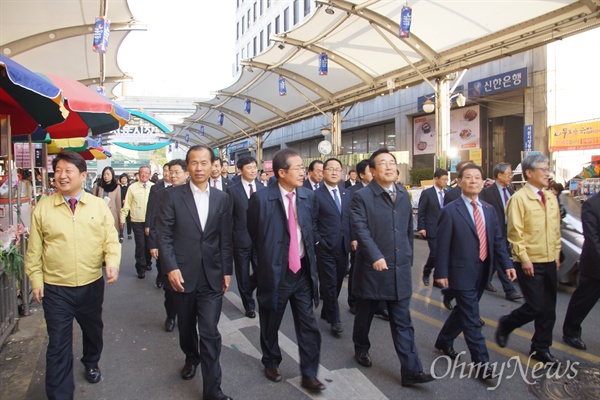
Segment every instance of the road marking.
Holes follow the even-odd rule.
[[[319,378],[326,383],[326,390],[319,394],[312,394],[301,388],[301,375],[286,380],[304,394],[313,399],[349,399],[354,398],[383,400],[388,398],[357,368],[346,368],[330,371],[319,363]],[[228,346],[245,354],[260,360],[262,356],[261,352],[243,335],[240,329],[252,326],[259,327],[259,319],[242,318],[231,320],[222,312],[218,327],[222,337],[222,345]],[[299,355],[298,346],[289,338],[279,331],[279,343],[281,350],[286,353],[299,365]],[[244,314],[244,308],[239,296],[232,292],[227,292],[224,297]]]

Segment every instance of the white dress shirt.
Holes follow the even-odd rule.
[[[297,194],[296,190],[293,190],[294,193],[293,200],[294,213],[296,217],[296,226],[298,241],[299,252],[300,258],[304,257],[305,253],[305,249],[303,244],[301,228],[299,223],[297,209]],[[285,209],[286,219],[289,218],[289,213],[288,209],[289,205],[289,200],[287,196],[289,192],[283,188],[278,184],[282,198]]]
[[[208,186],[205,191],[201,190],[190,181],[189,185],[192,191],[194,199],[202,229],[204,230],[205,228],[208,215],[209,207],[210,188]]]
[[[220,176],[216,179],[210,178],[209,185],[214,188],[215,187],[214,185],[216,181],[216,188],[222,191],[223,189],[222,176]]]
[[[253,193],[256,192],[257,188],[256,187],[256,181],[254,181],[248,182],[243,179],[241,179],[242,184],[248,198],[250,198],[250,187],[249,185],[251,184],[253,189]]]

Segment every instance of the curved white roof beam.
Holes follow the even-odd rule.
[[[284,119],[287,118],[287,114],[285,112],[271,104],[264,101],[258,98],[246,95],[242,96],[238,93],[230,93],[222,91],[217,91],[219,92],[215,92],[216,95],[230,98],[242,99],[246,99],[246,98],[251,100],[253,104],[257,105],[278,115],[279,117]],[[200,103],[193,103],[196,104],[202,104]]]
[[[243,114],[240,114],[226,107],[220,106],[216,106],[209,103],[199,102],[195,102],[194,104],[223,112],[225,114],[231,116],[240,121],[244,122],[253,129],[258,129],[258,125]],[[226,133],[230,136],[233,137],[233,134]]]

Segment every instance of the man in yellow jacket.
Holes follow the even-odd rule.
[[[49,339],[46,357],[46,393],[49,399],[72,399],[74,392],[72,339],[73,335],[73,319],[77,320],[83,332],[83,354],[81,361],[85,367],[85,378],[91,383],[100,382],[101,374],[98,365],[103,346],[103,332],[102,309],[104,293],[104,281],[102,275],[102,262],[106,264],[107,283],[112,284],[118,280],[121,249],[112,215],[104,200],[83,191],[82,185],[86,178],[87,170],[85,160],[77,153],[65,151],[58,154],[53,161],[56,185],[59,192],[41,201],[34,210],[31,222],[31,230],[26,259],[27,273],[31,281],[34,300],[43,305]]]
[[[121,212],[120,219],[120,229],[123,229],[128,214],[130,214],[131,222],[135,240],[135,257],[136,263],[135,265],[139,280],[145,278],[145,272],[151,270],[151,259],[150,250],[147,244],[147,237],[144,227],[148,202],[151,188],[154,184],[149,181],[151,171],[149,166],[141,166],[138,173],[139,177],[138,181],[129,186]]]
[[[548,185],[549,169],[548,158],[542,155],[527,155],[521,163],[523,175],[527,182],[525,186],[511,197],[507,205],[507,238],[511,245],[519,283],[526,303],[506,316],[500,318],[496,333],[496,341],[501,348],[506,346],[510,332],[531,321],[535,321],[535,332],[531,341],[530,355],[533,359],[552,365],[559,361],[550,353],[554,323],[556,319],[557,279],[557,271],[560,266],[561,237],[560,228],[560,212],[556,196],[544,189]]]

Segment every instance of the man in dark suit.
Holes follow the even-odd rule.
[[[447,191],[448,173],[445,169],[437,169],[434,173],[434,185],[422,192],[419,201],[418,207],[417,230],[427,241],[430,252],[423,270],[422,280],[425,286],[429,286],[429,279],[431,272],[434,268],[435,263],[437,223],[440,212],[444,205],[444,197]]]
[[[457,176],[450,184],[450,189],[446,193],[444,197],[444,205],[447,205],[461,196],[460,180]],[[474,162],[469,160],[459,162],[456,166],[456,170],[457,174],[462,168],[464,166],[468,164],[474,164]]]
[[[357,184],[358,183],[357,178],[357,173],[355,169],[351,169],[348,174],[349,178],[349,179],[345,181],[345,188],[348,188],[353,186]]]
[[[161,266],[161,258],[158,251],[158,240],[156,228],[156,220],[160,210],[160,206],[165,190],[185,184],[189,175],[187,171],[187,165],[184,159],[174,159],[167,164],[170,184],[165,189],[154,192],[156,197],[153,215],[146,217],[146,222],[150,222],[148,240],[148,244],[151,256],[156,260],[158,271],[156,282],[157,287],[164,289],[164,305],[166,313],[166,319],[164,325],[165,332],[172,332],[175,326],[176,315],[176,311],[173,297],[173,293],[168,286],[164,287],[164,282],[166,275]]]
[[[505,240],[502,236],[494,209],[486,203],[479,200],[478,196],[483,187],[483,170],[475,164],[467,164],[459,172],[460,185],[462,193],[460,198],[453,202],[442,210],[439,219],[434,278],[442,286],[452,288],[458,304],[447,319],[436,340],[435,347],[454,360],[458,355],[453,347],[454,339],[463,332],[473,361],[477,366],[475,374],[478,378],[487,379],[493,378],[493,371],[489,364],[489,356],[479,321],[479,301],[491,274],[494,261],[498,262],[512,280],[517,277],[507,250]]]
[[[323,162],[319,160],[313,160],[310,164],[308,170],[308,178],[304,181],[302,186],[310,189],[315,190],[319,188],[322,182],[323,178]]]
[[[157,223],[158,241],[163,270],[168,276],[168,282],[172,290],[178,318],[178,323],[180,346],[186,357],[185,364],[181,372],[182,378],[187,381],[195,376],[197,365],[201,364],[204,399],[229,399],[221,390],[221,370],[219,360],[221,348],[221,337],[217,327],[221,312],[223,295],[228,290],[232,269],[232,227],[230,198],[227,194],[208,185],[212,161],[212,149],[205,145],[191,146],[186,156],[187,169],[190,174],[190,183],[164,191]]]
[[[390,325],[393,342],[401,364],[402,385],[406,386],[433,381],[433,377],[423,371],[414,340],[414,331],[411,320],[409,308],[412,293],[411,276],[413,257],[413,228],[412,209],[408,193],[404,187],[396,184],[396,160],[387,149],[379,149],[370,157],[369,166],[374,179],[367,187],[356,192],[353,197],[351,207],[352,228],[358,244],[354,274],[354,293],[357,298],[357,312],[354,323],[353,339],[356,359],[359,364],[370,368],[372,362],[368,353],[370,346],[368,335],[374,313],[381,300],[386,301],[390,319]]]
[[[350,251],[350,204],[351,194],[344,189],[340,189],[338,185],[341,180],[342,164],[338,159],[330,158],[323,163],[324,177],[322,186],[314,191],[317,207],[316,219],[314,223],[317,228],[315,237],[317,262],[321,292],[323,297],[323,305],[321,318],[326,319],[331,325],[331,332],[337,336],[344,330],[341,325],[338,298],[344,278],[348,270],[348,255]]]
[[[232,204],[233,226],[233,242],[235,270],[238,288],[245,311],[246,318],[256,318],[255,303],[252,294],[256,286],[255,277],[251,275],[256,271],[257,259],[247,228],[247,211],[249,198],[257,191],[265,188],[261,183],[257,183],[255,179],[257,174],[257,170],[256,159],[250,156],[243,156],[237,162],[237,167],[241,174],[241,181],[227,188],[226,192],[230,195]]]
[[[286,148],[277,152],[273,158],[273,166],[278,182],[256,193],[250,198],[247,215],[248,230],[257,253],[258,261],[256,273],[257,279],[257,299],[259,306],[260,330],[260,339],[265,376],[271,381],[278,382],[283,380],[278,368],[282,358],[281,352],[278,342],[278,332],[288,301],[291,305],[297,337],[302,378],[301,382],[302,386],[312,392],[319,392],[326,387],[317,379],[319,362],[321,338],[312,305],[318,305],[317,270],[314,248],[314,233],[313,220],[316,206],[313,192],[303,187],[304,169],[300,155],[295,149]]]
[[[598,193],[583,203],[581,216],[585,241],[582,250],[579,263],[579,282],[577,288],[572,294],[563,325],[563,341],[572,347],[582,350],[586,350],[586,345],[581,339],[582,330],[581,325],[583,321],[600,298],[600,245],[600,193]]]
[[[482,191],[479,197],[484,201],[492,205],[496,211],[498,222],[508,250],[510,254],[510,247],[507,238],[507,219],[505,213],[507,203],[514,191],[510,186],[512,178],[512,169],[510,163],[499,163],[494,167],[493,172],[495,183]],[[493,267],[498,274],[498,277],[501,282],[505,295],[506,299],[514,301],[523,297],[515,288],[504,272],[504,270],[497,262]],[[496,292],[496,290],[490,281],[486,286],[485,290]]]
[[[213,188],[224,191],[227,187],[233,184],[232,180],[221,175],[222,167],[225,162],[218,157],[213,157],[212,166],[210,173],[209,185]]]

